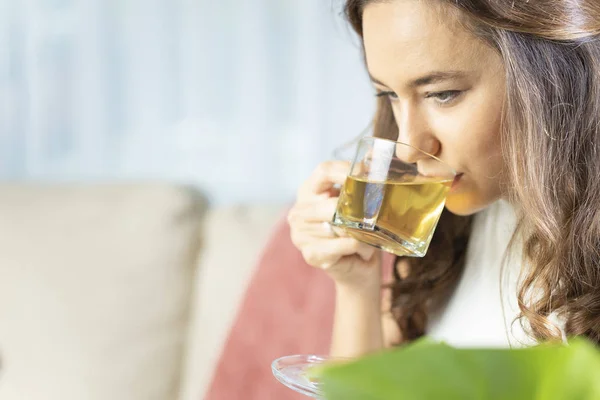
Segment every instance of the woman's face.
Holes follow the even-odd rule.
[[[455,13],[432,2],[412,0],[372,2],[365,8],[363,16],[363,35],[368,69],[379,96],[388,96],[399,130],[398,140],[437,156],[456,170],[460,175],[448,197],[446,207],[455,214],[468,215],[479,211],[501,197],[501,179],[504,169],[500,141],[501,114],[505,93],[503,64],[499,54],[461,26]],[[417,160],[418,167],[426,170],[427,159]]]

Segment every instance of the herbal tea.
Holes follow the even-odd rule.
[[[452,180],[446,180],[416,177],[411,181],[391,182],[393,181],[373,182],[349,176],[343,186],[334,219],[332,224],[342,227],[352,236],[359,240],[400,256],[424,256],[444,206],[446,196],[452,185]]]

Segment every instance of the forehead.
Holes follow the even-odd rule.
[[[407,74],[426,72],[432,70],[470,70],[483,66],[493,50],[464,28],[460,21],[457,11],[450,7],[441,5],[434,0],[395,0],[391,1],[370,3],[365,9],[363,15],[363,35],[367,64],[370,72],[375,78],[385,79],[391,71],[403,71]]]

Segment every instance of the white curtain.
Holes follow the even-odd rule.
[[[341,17],[341,2],[333,0],[0,0],[0,173],[2,179],[55,181],[142,180],[164,180],[196,184],[217,203],[290,201],[298,185],[319,161],[330,158],[334,148],[356,136],[370,121],[374,103],[357,40]]]

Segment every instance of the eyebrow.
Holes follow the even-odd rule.
[[[466,77],[467,73],[460,71],[435,71],[414,80],[409,83],[409,87],[418,87],[441,82],[443,81],[462,78]],[[389,87],[389,86],[385,84],[369,74],[369,76],[372,82],[379,85]]]

